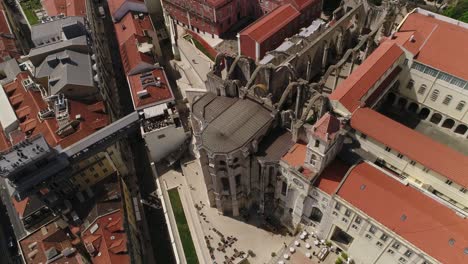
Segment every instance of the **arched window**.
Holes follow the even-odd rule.
[[[444,99],[443,102],[444,105],[449,105],[452,99],[452,96],[451,95],[447,95]]]
[[[317,158],[318,157],[314,154],[311,155],[311,159],[310,163],[315,166]]]
[[[461,101],[457,104],[456,109],[456,110],[460,111],[463,110],[466,104],[466,103],[465,101]]]
[[[440,92],[438,92],[440,91],[436,89],[436,91],[435,89],[431,95],[430,99],[433,101],[436,101],[438,97]]]
[[[414,80],[411,79],[408,83],[407,85],[407,89],[412,89],[414,86]]]
[[[422,84],[418,90],[418,94],[422,94],[420,95],[424,94],[427,88],[427,87],[424,83],[423,86]]]

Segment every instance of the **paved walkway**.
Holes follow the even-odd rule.
[[[213,250],[213,255],[217,263],[222,263],[227,259],[241,260],[239,257],[233,257],[240,252],[244,252],[246,257],[249,250],[254,254],[248,258],[251,263],[268,263],[271,258],[272,252],[276,252],[282,247],[284,243],[289,243],[294,239],[290,236],[286,236],[269,232],[259,227],[258,223],[262,223],[262,219],[252,216],[249,223],[230,217],[224,216],[219,214],[216,208],[209,207],[207,193],[198,159],[183,164],[182,169],[191,194],[192,208],[199,208],[191,211],[193,220],[197,218],[204,232],[198,238],[206,243],[207,240]],[[230,237],[234,238],[228,243],[222,243],[222,236],[228,241]]]

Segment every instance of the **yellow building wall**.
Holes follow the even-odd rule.
[[[111,175],[117,172],[117,170],[110,157],[108,153],[102,152],[88,159],[81,162],[73,168],[76,172],[71,179],[71,182],[75,184],[79,191],[82,191],[89,187],[91,187]]]

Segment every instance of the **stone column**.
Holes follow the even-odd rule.
[[[327,65],[328,55],[329,47],[329,43],[326,43],[324,48],[322,60],[322,73],[324,73]]]
[[[367,41],[366,50],[365,48],[364,56],[362,61],[364,61],[368,56],[370,52],[370,47],[372,42],[372,38],[370,36]]]
[[[341,66],[339,66],[335,68],[335,77],[333,86],[333,90],[335,90],[338,84],[339,77],[341,70]]]
[[[352,54],[351,64],[349,69],[348,76],[348,78],[351,74],[353,70],[355,64],[356,56],[356,52],[353,51]]]

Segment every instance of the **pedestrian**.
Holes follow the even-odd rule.
[[[287,248],[287,244],[284,242],[283,241],[284,247],[285,248]]]

